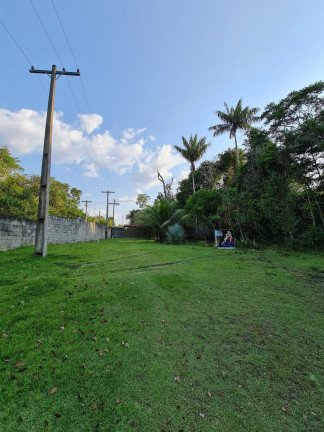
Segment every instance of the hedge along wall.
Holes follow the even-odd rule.
[[[58,244],[80,242],[95,241],[105,238],[105,227],[94,222],[90,222],[80,218],[75,219],[50,216],[48,230],[48,244]],[[35,245],[36,227],[36,222],[30,220],[8,216],[0,216],[0,251],[18,248],[22,246]]]

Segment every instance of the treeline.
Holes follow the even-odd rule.
[[[299,91],[294,91],[278,103],[269,103],[260,117],[256,117],[257,109],[242,108],[241,102],[234,108],[230,108],[225,104],[226,112],[216,112],[223,123],[210,128],[216,136],[227,131],[235,140],[235,150],[230,149],[220,154],[213,160],[205,161],[196,169],[193,162],[199,159],[206,149],[205,138],[200,140],[195,136],[188,141],[183,138],[183,149],[176,147],[191,164],[191,173],[179,185],[175,199],[176,205],[169,206],[165,203],[173,197],[160,197],[153,206],[148,207],[137,214],[137,221],[150,224],[149,213],[152,221],[160,221],[157,237],[166,238],[168,227],[176,223],[184,226],[197,224],[211,234],[215,228],[231,228],[235,230],[236,236],[244,242],[251,241],[281,243],[289,241],[298,242],[307,246],[324,243],[324,180],[323,176],[324,162],[324,82],[318,82]],[[245,133],[244,150],[237,148],[236,131],[240,129]],[[262,126],[253,128],[251,124],[262,120]],[[183,209],[180,220],[174,209]],[[166,206],[173,209],[173,213],[166,210]],[[165,215],[159,217],[159,208]]]
[[[17,159],[13,157],[5,145],[0,148],[0,214],[14,216],[34,220],[37,218],[38,205],[39,197],[40,177],[36,175],[27,175],[23,173],[23,169],[19,164]],[[80,217],[85,217],[84,212],[79,208],[82,191],[78,189],[71,187],[68,184],[59,182],[55,178],[51,178],[50,184],[49,203],[49,214],[62,217],[69,217],[73,218]]]

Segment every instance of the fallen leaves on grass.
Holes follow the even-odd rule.
[[[55,387],[51,389],[48,393],[48,394],[52,395],[57,391],[57,387]]]
[[[179,384],[180,382],[180,378],[178,375],[177,378],[176,376],[174,380],[178,382]]]
[[[21,367],[26,365],[26,363],[24,362],[18,362],[18,364],[17,362],[15,366],[17,367]]]
[[[129,347],[129,344],[127,340],[126,341],[122,341],[121,344],[122,346]]]
[[[207,392],[208,397],[211,397],[212,396],[210,391]]]

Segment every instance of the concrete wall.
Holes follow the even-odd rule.
[[[58,244],[80,242],[94,241],[105,238],[105,227],[94,222],[88,222],[81,218],[74,219],[68,218],[62,218],[54,216],[50,216],[49,224],[48,241],[51,244]],[[25,219],[8,216],[0,216],[0,251],[4,251],[10,249],[14,249],[22,246],[35,245],[36,226],[36,222]]]

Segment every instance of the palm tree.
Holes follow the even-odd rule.
[[[148,206],[143,210],[136,214],[135,219],[135,223],[142,225],[144,229],[154,236],[160,241],[164,241],[169,226],[182,223],[187,217],[183,209],[177,209],[178,203],[173,200],[162,199],[158,202],[155,202],[152,206]]]
[[[193,185],[193,193],[195,193],[195,183],[194,178],[195,166],[195,162],[203,156],[207,149],[210,143],[206,143],[206,136],[198,140],[196,133],[195,136],[190,135],[189,142],[183,137],[182,138],[184,148],[177,146],[173,146],[191,165],[191,169]]]
[[[237,143],[236,132],[240,129],[246,131],[251,127],[251,124],[256,122],[261,119],[255,115],[259,112],[259,108],[251,108],[248,106],[242,109],[242,99],[240,99],[237,104],[235,108],[229,108],[225,101],[224,104],[227,112],[217,111],[215,113],[222,122],[224,123],[209,127],[208,130],[214,131],[213,137],[221,135],[226,132],[230,132],[230,138],[234,137],[235,143],[236,154],[237,162],[237,167],[239,164],[239,152]]]

